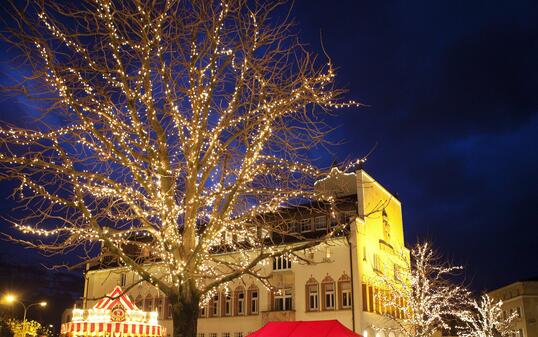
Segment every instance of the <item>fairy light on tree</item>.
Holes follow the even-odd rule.
[[[518,317],[518,312],[512,312],[507,315],[502,309],[503,303],[501,300],[496,300],[485,294],[478,300],[474,299],[470,301],[470,309],[461,312],[459,319],[462,323],[458,328],[458,336],[465,337],[470,337],[511,336],[515,334],[512,324],[514,320]]]
[[[453,278],[462,268],[458,266],[453,266],[447,263],[434,251],[429,243],[423,243],[415,246],[411,251],[411,260],[404,258],[407,262],[406,268],[399,269],[398,275],[380,275],[379,280],[384,291],[380,292],[377,297],[381,304],[384,316],[393,321],[396,330],[405,336],[412,337],[431,337],[436,333],[450,328],[449,321],[459,317],[469,296],[468,290],[463,286],[454,283]]]
[[[257,277],[268,286],[260,267],[273,257],[307,249],[327,239],[332,233],[294,245],[284,246],[270,245],[268,233],[289,234],[289,229],[281,223],[275,226],[281,207],[319,199],[334,207],[334,199],[315,190],[312,183],[327,173],[309,164],[307,151],[321,144],[328,129],[318,115],[320,110],[359,106],[358,102],[341,100],[342,91],[334,86],[335,73],[331,61],[321,62],[298,42],[287,19],[279,20],[275,4],[252,1],[103,1],[74,2],[35,1],[23,9],[12,3],[2,37],[19,49],[34,73],[13,88],[18,93],[50,104],[46,111],[62,118],[62,126],[35,124],[32,128],[4,127],[0,130],[0,162],[3,178],[20,181],[17,193],[28,215],[12,222],[22,233],[37,235],[40,239],[11,238],[21,243],[52,253],[64,253],[75,247],[102,245],[102,255],[111,256],[165,293],[172,303],[175,336],[195,336],[199,302],[218,287],[243,276]],[[222,250],[239,252],[233,258],[211,253]],[[133,255],[125,247],[151,253]],[[159,264],[149,269],[144,264],[151,260]]]

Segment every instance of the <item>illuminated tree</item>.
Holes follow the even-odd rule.
[[[408,337],[430,337],[437,331],[449,328],[448,321],[457,317],[461,311],[470,293],[464,287],[453,282],[453,277],[462,268],[458,266],[453,266],[445,262],[431,247],[428,243],[416,245],[411,252],[411,260],[404,258],[407,262],[406,268],[399,269],[395,275],[383,275],[379,277],[385,291],[380,292],[379,299],[383,305],[385,317],[393,321],[399,332]]]
[[[36,336],[39,329],[41,329],[41,325],[39,322],[31,320],[21,321],[13,319],[8,319],[7,324],[14,335],[14,337],[25,337],[28,335],[32,336]]]
[[[80,246],[89,251],[100,245],[102,254],[87,261],[111,257],[163,291],[173,304],[174,336],[195,336],[200,299],[223,284],[246,275],[267,282],[259,266],[273,257],[312,247],[333,234],[309,240],[291,232],[281,212],[282,206],[323,204],[334,215],[334,199],[313,189],[313,182],[326,174],[309,163],[308,151],[323,144],[328,128],[318,116],[318,111],[359,105],[341,100],[342,91],[334,87],[334,71],[330,60],[322,62],[304,49],[292,32],[292,24],[276,3],[239,0],[221,1],[92,1],[60,2],[35,0],[21,8],[14,4],[7,8],[3,38],[18,48],[34,72],[12,88],[17,93],[38,101],[45,111],[42,119],[29,129],[10,125],[0,130],[1,178],[21,181],[13,196],[19,197],[28,215],[12,222],[21,232],[43,237],[38,240],[22,236],[11,239],[50,253],[63,253]],[[301,244],[276,247],[271,240],[275,234],[297,236]],[[211,253],[236,250],[236,254],[223,256]],[[133,250],[149,254],[132,254]]]
[[[459,318],[464,324],[458,327],[458,336],[467,337],[476,337],[509,336],[513,334],[512,322],[517,317],[518,313],[514,312],[507,316],[502,309],[503,302],[500,300],[496,301],[484,293],[477,302],[477,299],[470,302],[471,309],[461,312]]]

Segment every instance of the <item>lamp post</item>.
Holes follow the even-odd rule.
[[[32,303],[28,305],[27,305],[23,302],[18,300],[16,296],[11,294],[8,294],[4,296],[3,301],[8,304],[17,303],[21,304],[22,305],[24,310],[23,315],[23,337],[27,336],[26,335],[26,318],[28,309],[34,306],[38,306],[45,307],[47,306],[47,302],[43,301]]]

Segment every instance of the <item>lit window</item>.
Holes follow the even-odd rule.
[[[335,289],[334,282],[330,282],[332,283],[324,283],[322,284],[324,295],[324,310],[334,310],[335,308]]]
[[[138,309],[143,310],[143,307],[144,303],[143,299],[141,295],[138,295],[135,300],[135,305]]]
[[[153,299],[151,295],[149,294],[148,294],[145,299],[144,304],[144,311],[152,311],[153,309]]]
[[[256,288],[252,289],[249,289],[248,295],[249,293],[249,314],[257,314],[259,309],[257,308],[259,308],[258,303],[259,305],[258,289]]]
[[[225,296],[224,309],[224,314],[225,316],[229,316],[231,315],[232,307],[232,299],[230,294],[226,294]]]
[[[281,289],[275,294],[274,299],[274,310],[277,311],[287,311],[292,310],[292,289],[290,288],[284,288],[286,289]]]
[[[220,303],[218,294],[215,294],[213,297],[211,305],[211,316],[219,316],[219,303]]]
[[[351,282],[342,282],[340,283],[341,293],[341,306],[344,310],[345,309],[351,308],[352,304],[352,299]]]
[[[314,218],[314,224],[315,230],[326,230],[327,226],[326,225],[326,217],[324,216],[318,216]]]
[[[399,265],[395,264],[394,265],[394,279],[398,281],[399,280],[401,280],[401,272],[400,268],[401,269]]]
[[[319,309],[318,300],[318,287],[317,283],[315,284],[311,284],[307,286],[308,292],[308,310],[311,311],[316,311]]]
[[[374,263],[373,267],[374,271],[376,271],[380,273],[383,273],[382,264],[380,256],[378,254],[374,254]]]
[[[164,317],[163,308],[163,303],[162,298],[157,298],[155,299],[154,310],[158,312],[158,317],[162,319]]]
[[[291,269],[291,260],[289,257],[285,256],[280,256],[278,257],[274,257],[273,260],[273,270],[282,270]]]
[[[300,221],[300,226],[301,232],[310,232],[312,229],[312,227],[310,219],[304,219]]]
[[[237,315],[244,315],[244,309],[245,295],[243,291],[239,291],[237,294]]]

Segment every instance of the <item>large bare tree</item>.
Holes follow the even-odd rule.
[[[334,87],[334,69],[328,57],[323,62],[304,49],[293,32],[292,23],[277,3],[240,0],[218,1],[207,0],[165,1],[120,0],[54,1],[36,0],[25,3],[15,2],[6,4],[2,37],[20,51],[19,62],[30,67],[33,73],[7,89],[40,102],[44,117],[24,128],[5,124],[0,131],[0,152],[1,178],[20,181],[16,194],[26,211],[25,217],[11,221],[21,232],[41,236],[38,240],[19,236],[15,240],[50,253],[63,253],[80,246],[89,251],[97,244],[102,246],[101,254],[109,255],[161,290],[171,299],[175,336],[195,336],[200,298],[220,285],[246,275],[263,278],[257,266],[268,259],[310,247],[326,239],[330,234],[290,246],[273,245],[267,233],[292,234],[284,221],[278,221],[281,207],[322,199],[330,207],[334,199],[315,190],[312,183],[324,173],[309,163],[308,152],[322,143],[328,128],[318,116],[319,111],[359,105],[339,100],[342,92]],[[156,269],[146,268],[147,259],[131,253],[134,246],[139,252],[150,248],[152,260],[160,266]],[[239,252],[226,257],[211,253],[223,250]],[[231,239],[222,241],[223,232]]]

